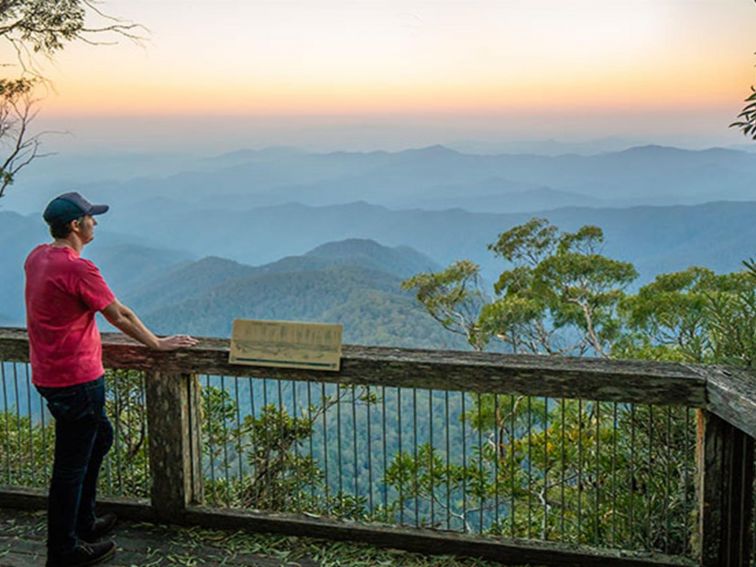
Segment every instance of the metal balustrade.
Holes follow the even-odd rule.
[[[0,468],[0,481],[3,485],[36,488],[48,487],[53,461],[55,425],[44,400],[31,383],[31,370],[28,362],[0,362]],[[144,372],[117,370],[106,373],[106,410],[114,429],[114,445],[104,461],[98,489],[102,495],[147,498],[150,492],[149,461],[147,451],[147,423],[145,405]]]

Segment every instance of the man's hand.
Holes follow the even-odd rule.
[[[185,335],[175,335],[173,336],[159,338],[158,343],[157,350],[164,351],[170,351],[194,346],[199,342],[191,336]]]

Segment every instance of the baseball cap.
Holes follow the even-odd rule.
[[[97,215],[102,214],[108,211],[109,205],[93,205],[77,192],[70,192],[61,195],[53,199],[47,206],[43,214],[44,220],[49,224],[64,224],[71,221],[86,215]]]

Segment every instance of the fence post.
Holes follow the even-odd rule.
[[[149,452],[152,485],[151,494],[152,506],[158,518],[165,521],[180,522],[187,505],[203,503],[201,456],[200,415],[200,388],[197,376],[192,374],[153,371],[147,374],[146,381]]]
[[[702,567],[746,567],[750,566],[754,470],[754,439],[718,416],[704,410],[698,410],[697,458],[698,474],[697,485],[698,519],[697,548],[699,563]]]

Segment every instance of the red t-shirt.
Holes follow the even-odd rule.
[[[76,251],[68,247],[53,247],[47,243],[34,248],[25,261],[27,325],[32,369],[32,383],[45,387],[63,387],[91,381],[104,375],[100,334],[95,321],[95,314],[113,302],[115,298],[96,266],[91,261],[79,257]]]

